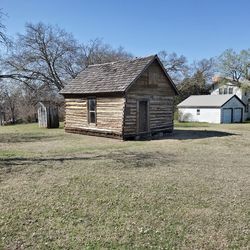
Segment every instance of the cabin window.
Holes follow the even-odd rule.
[[[200,115],[200,109],[197,109],[197,115]]]
[[[94,98],[89,98],[88,101],[88,123],[94,123],[95,125],[96,121],[96,99]]]
[[[222,95],[223,93],[223,89],[221,88],[219,88],[219,94]]]
[[[227,92],[227,88],[224,88],[224,94],[225,94],[229,93]]]
[[[233,88],[229,88],[229,94],[233,94]]]

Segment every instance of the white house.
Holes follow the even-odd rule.
[[[237,82],[227,78],[221,77],[214,77],[212,86],[210,91],[211,95],[230,95],[234,94],[238,96],[246,106],[245,105],[244,115],[246,119],[250,119],[250,81],[248,80],[244,80],[240,82]]]
[[[194,95],[189,97],[182,102],[178,105],[177,105],[179,113],[179,121],[197,122],[220,123],[235,123],[244,121],[246,118],[244,110],[245,110],[245,105],[240,98],[236,95],[229,94],[221,95],[217,95]]]

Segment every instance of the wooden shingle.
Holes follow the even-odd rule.
[[[89,66],[84,70],[63,89],[59,92],[64,95],[69,94],[86,94],[109,93],[124,93],[126,90],[140,75],[155,59],[159,60],[157,56],[153,55],[154,56],[150,56],[142,58],[138,58],[131,60],[127,60],[108,63],[92,65]]]

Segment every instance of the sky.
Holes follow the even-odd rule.
[[[32,23],[43,22],[47,24],[57,25],[73,35],[78,40],[85,43],[92,39],[100,38],[105,42],[116,48],[120,46],[135,56],[144,56],[155,54],[160,51],[164,50],[186,56],[190,62],[206,58],[217,56],[222,53],[225,49],[232,48],[237,51],[244,49],[250,48],[250,0],[244,0],[164,0],[70,0],[0,0],[0,9],[8,15],[4,19],[8,34],[13,38],[18,33],[24,33],[25,29],[25,23],[30,22]]]

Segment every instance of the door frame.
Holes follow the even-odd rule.
[[[150,132],[150,114],[149,110],[150,112],[149,106],[150,108],[150,100],[147,98],[139,98],[141,99],[137,99],[137,108],[136,123],[136,128],[137,134],[141,134]],[[147,131],[141,132],[139,131],[140,123],[139,125],[140,121],[139,116],[140,111],[139,109],[140,105],[139,105],[141,101],[146,101],[147,103]]]

